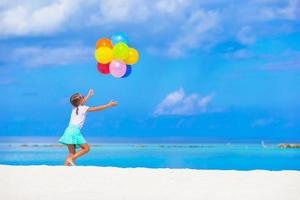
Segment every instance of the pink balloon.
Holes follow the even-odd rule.
[[[123,76],[126,72],[126,66],[125,62],[117,60],[113,60],[113,62],[112,60],[109,66],[109,70],[112,75],[117,78],[119,78]]]

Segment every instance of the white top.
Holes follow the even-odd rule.
[[[87,109],[88,111],[89,106],[81,105],[79,106],[78,107],[78,114],[77,116],[76,111],[77,107],[73,108],[71,115],[70,121],[69,124],[72,125],[76,125],[80,127],[81,128],[82,128],[85,121],[86,115]]]

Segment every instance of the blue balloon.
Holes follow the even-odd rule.
[[[118,33],[114,33],[111,38],[111,40],[114,46],[116,43],[122,42],[126,44],[128,43],[128,38],[126,34],[122,32],[116,32]]]
[[[132,69],[131,65],[126,65],[126,72],[122,77],[122,78],[126,78],[127,77],[131,74],[132,70]]]

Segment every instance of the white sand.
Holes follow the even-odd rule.
[[[74,167],[54,166],[12,166],[0,165],[0,200],[93,200],[203,200],[300,200],[300,171],[267,171],[263,170],[243,171],[202,170],[180,169],[158,169],[136,168],[126,168],[79,166]]]

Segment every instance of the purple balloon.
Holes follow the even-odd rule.
[[[109,70],[112,75],[117,78],[119,78],[125,75],[126,71],[126,64],[122,61],[117,60],[113,60],[113,62],[112,60],[109,66]]]

